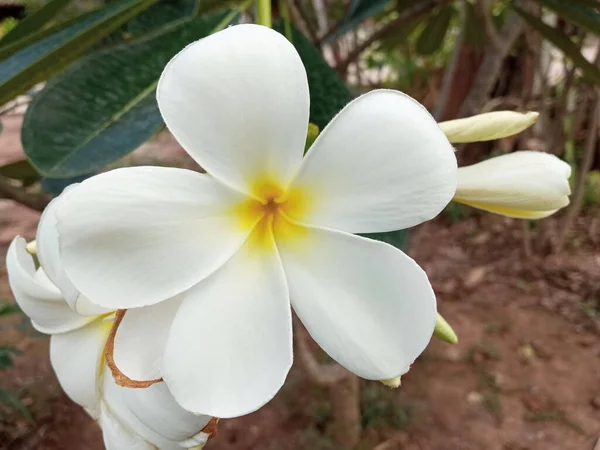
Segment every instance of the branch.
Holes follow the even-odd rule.
[[[335,66],[338,73],[345,73],[349,64],[353,62],[364,51],[376,41],[382,37],[392,29],[405,24],[408,22],[425,14],[438,5],[449,1],[451,0],[426,0],[406,10],[398,17],[373,33],[372,35],[359,45]]]
[[[50,197],[44,194],[31,194],[21,188],[15,186],[7,179],[3,177],[0,177],[0,198],[3,198],[13,200],[36,211],[43,211],[50,201]]]
[[[567,235],[575,220],[581,211],[584,198],[586,177],[592,166],[598,138],[598,122],[600,118],[600,92],[595,87],[594,96],[594,109],[589,121],[588,131],[584,153],[583,160],[581,164],[576,186],[573,194],[571,204],[564,218],[555,247],[556,252],[561,251],[564,245]]]
[[[339,383],[342,380],[353,375],[337,363],[325,364],[320,364],[315,358],[308,345],[307,339],[308,337],[306,332],[298,319],[294,316],[294,340],[295,354],[300,362],[303,366],[307,374],[312,381],[320,385],[331,385]]]
[[[476,0],[474,5],[476,14],[477,14],[478,18],[482,23],[484,27],[484,31],[487,39],[493,48],[501,49],[502,45],[501,39],[497,32],[496,27],[489,13],[490,8],[489,4],[489,0]]]
[[[467,5],[466,0],[462,0],[460,6],[460,22],[458,35],[454,44],[454,47],[450,61],[444,75],[437,103],[433,116],[438,121],[442,120],[449,100],[460,56],[462,50],[465,31]]]
[[[289,4],[292,16],[294,21],[305,35],[308,35],[312,42],[316,42],[318,38],[316,32],[312,26],[301,5],[297,4],[297,2],[293,0],[290,0]]]
[[[515,42],[520,35],[523,29],[523,23],[515,12],[511,12],[506,21],[499,38],[500,42],[500,47],[496,48],[491,43],[486,46],[484,58],[479,68],[473,84],[459,111],[458,117],[466,117],[478,113],[486,101],[500,73],[503,62]]]

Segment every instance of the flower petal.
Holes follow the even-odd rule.
[[[175,441],[186,441],[198,434],[209,422],[213,418],[210,416],[193,414],[180,407],[172,396],[165,383],[161,382],[144,389],[133,389],[123,388],[123,398],[131,412],[146,426],[167,439]]]
[[[254,248],[252,239],[220,270],[187,293],[174,319],[167,342],[162,371],[163,377],[175,398],[182,407],[190,411],[225,418],[240,416],[254,411],[270,401],[283,384],[292,362],[291,314],[284,274],[271,236],[269,236],[269,245],[264,248]]]
[[[201,425],[206,420],[204,416],[194,423],[190,413],[183,412],[169,397],[168,389],[159,387],[165,383],[158,384],[146,389],[134,389],[118,386],[110,375],[110,371],[105,367],[106,373],[103,384],[103,409],[109,412],[112,417],[130,436],[134,437],[139,441],[145,441],[155,446],[161,450],[181,450],[179,443],[161,434],[161,430],[172,436],[193,436],[201,430]],[[153,409],[143,412],[137,409],[144,406]],[[163,423],[158,428],[154,428],[161,419]],[[183,420],[186,422],[176,424],[175,420]],[[130,447],[118,447],[119,450]],[[170,425],[176,428],[169,429]],[[194,425],[199,426],[194,430]],[[130,400],[137,397],[137,400]],[[176,415],[171,417],[171,413]]]
[[[458,185],[454,200],[485,210],[511,217],[533,219],[545,217],[568,205],[570,192],[569,179],[571,168],[568,164],[551,154],[529,151],[521,151],[492,158],[470,166],[458,168]]]
[[[190,288],[221,266],[240,247],[254,225],[236,219],[234,211],[245,197],[218,183],[210,176],[183,169],[156,167],[134,167],[114,170],[88,179],[69,193],[68,197],[57,209],[62,258],[66,274],[78,290],[99,305],[115,309],[147,306],[168,299]]]
[[[176,313],[182,302],[183,294],[155,305],[127,310],[116,331],[113,354],[112,355],[114,363],[120,372],[131,380],[155,380],[161,378],[161,365],[168,333]]]
[[[315,341],[336,361],[362,378],[374,380],[386,380],[404,374],[430,341],[436,320],[436,306],[435,297],[425,272],[407,255],[388,244],[336,231],[312,228],[305,228],[296,233],[296,239],[277,239],[290,291],[290,298],[295,311]]]
[[[21,237],[15,237],[8,249],[6,261],[9,283],[16,301],[23,311],[31,320],[34,327],[40,332],[49,334],[66,332],[83,326],[93,319],[79,316],[71,310],[59,291],[52,283],[41,268],[36,272],[35,265],[32,257],[26,250],[26,241]]]
[[[48,277],[60,291],[68,304],[77,314],[85,316],[94,316],[112,311],[94,304],[88,299],[80,294],[67,277],[62,265],[60,256],[56,212],[58,206],[75,187],[71,185],[58,197],[51,201],[44,211],[39,221],[36,239],[37,255],[41,265]]]
[[[84,327],[67,333],[52,335],[50,342],[50,361],[62,388],[73,401],[91,411],[95,410],[97,406],[99,385],[97,386],[101,366],[101,362],[104,346],[110,327],[110,321],[98,319]]]
[[[106,450],[121,450],[125,449],[132,450],[158,450],[155,446],[146,441],[140,436],[136,434],[120,423],[119,419],[112,415],[109,409],[105,407],[101,411],[99,421],[102,430],[103,438]]]
[[[248,24],[231,27],[189,45],[168,63],[160,79],[157,90],[157,99],[161,113],[169,129],[178,141],[203,168],[216,177],[239,190],[250,193],[260,178],[276,178],[276,182],[285,185],[294,174],[302,158],[309,116],[309,96],[306,72],[298,54],[292,44],[279,33],[262,26]]]
[[[408,228],[435,217],[451,199],[456,187],[456,160],[452,147],[434,120],[424,107],[408,96],[396,91],[376,90],[360,97],[349,104],[329,124],[310,149],[299,172],[290,189],[290,193],[299,192],[306,208],[299,208],[303,215],[292,217],[303,223],[355,233],[381,232]]]

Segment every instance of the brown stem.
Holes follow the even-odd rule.
[[[345,73],[349,64],[359,57],[361,53],[386,34],[392,29],[404,25],[408,22],[420,16],[425,14],[436,6],[449,1],[450,0],[425,0],[404,11],[395,19],[376,31],[368,38],[360,44],[342,60],[336,65],[336,70],[340,73]]]
[[[44,194],[31,194],[24,189],[13,185],[9,180],[3,177],[0,177],[0,198],[4,198],[13,200],[36,211],[43,211],[50,201],[50,197]]]
[[[349,372],[337,363],[325,364],[318,363],[311,351],[308,344],[308,335],[298,319],[294,317],[294,339],[295,355],[311,381],[319,385],[327,387],[332,410],[333,422],[331,426],[332,435],[335,443],[342,449],[353,449],[360,440],[361,427],[360,400],[360,386],[358,377]]]
[[[503,62],[515,42],[520,35],[523,29],[522,22],[516,13],[511,12],[507,19],[499,37],[500,45],[497,47],[489,43],[486,45],[484,58],[479,68],[473,84],[459,111],[458,117],[466,117],[478,113],[486,102],[500,74]]]
[[[571,204],[567,211],[561,226],[554,250],[558,252],[562,250],[567,236],[575,220],[582,209],[584,197],[586,177],[592,166],[598,138],[598,121],[600,118],[600,92],[595,88],[594,95],[594,110],[589,120],[588,133],[583,158],[577,178],[577,183],[572,198]]]
[[[316,32],[309,20],[306,12],[301,4],[295,0],[290,0],[290,7],[291,13],[295,23],[299,26],[300,30],[305,34],[309,36],[312,42],[316,42],[318,40]]]

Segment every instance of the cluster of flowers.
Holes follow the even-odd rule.
[[[283,36],[265,27],[239,24],[188,46],[166,66],[157,88],[157,100],[168,129],[208,174],[181,169],[154,167],[122,168],[98,175],[68,189],[48,206],[41,218],[35,243],[16,237],[7,253],[8,276],[16,299],[37,330],[51,335],[51,363],[65,392],[100,423],[107,449],[154,449],[201,448],[215,428],[215,419],[246,415],[268,402],[280,389],[292,364],[292,307],[315,341],[336,361],[361,378],[388,381],[404,374],[430,341],[436,320],[436,299],[425,272],[403,252],[387,244],[356,235],[409,228],[436,216],[452,200],[513,217],[538,218],[546,216],[568,204],[570,166],[547,154],[521,151],[458,170],[452,142],[487,140],[518,133],[535,122],[536,114],[501,112],[438,124],[418,102],[395,90],[376,90],[355,99],[332,120],[304,156],[309,110],[308,78],[296,50]]]

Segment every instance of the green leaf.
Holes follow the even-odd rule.
[[[27,160],[21,160],[0,167],[0,176],[12,179],[25,181],[39,178],[39,175],[36,171]]]
[[[50,82],[42,92],[36,96],[27,110],[22,128],[22,142],[27,156],[40,173],[51,178],[69,178],[94,172],[132,151],[158,131],[164,125],[155,100],[155,90],[161,73],[168,61],[189,43],[206,36],[227,16],[227,11],[173,25],[165,30],[147,35],[142,38],[93,53],[78,62]]]
[[[563,52],[565,56],[572,60],[573,64],[581,69],[587,77],[595,83],[600,85],[600,70],[593,64],[588,61],[581,53],[577,46],[570,38],[560,31],[546,24],[538,18],[531,15],[518,7],[514,6],[515,11],[522,17],[527,24],[540,33],[543,37]]]
[[[352,96],[337,73],[328,65],[319,49],[299,31],[292,25],[292,42],[298,52],[307,71],[310,93],[310,122],[314,123],[322,130],[333,117],[351,100]],[[283,24],[280,20],[274,24],[274,29],[283,34]]]
[[[340,36],[352,30],[362,23],[366,19],[384,10],[387,4],[390,3],[389,0],[352,0],[346,16],[343,21],[339,24],[335,30],[325,37],[324,42],[329,42],[334,40]]]
[[[407,242],[408,234],[408,230],[400,230],[388,232],[376,233],[361,234],[361,236],[372,239],[387,243],[401,250],[405,249]]]
[[[21,312],[21,311],[20,307],[16,304],[8,303],[0,303],[0,316],[4,316],[14,314]]]
[[[14,356],[22,355],[22,351],[13,347],[6,346],[2,346],[0,349],[0,370],[6,370],[10,368],[14,365]]]
[[[30,423],[34,423],[34,420],[31,414],[25,405],[14,395],[8,391],[4,389],[0,388],[0,403],[3,403],[16,410],[20,412]]]
[[[108,7],[64,30],[48,37],[11,56],[0,64],[0,105],[5,103],[37,83],[45,80],[64,69],[102,38],[109,34],[136,15],[150,6],[158,0],[134,0],[127,2],[123,2]]]
[[[418,39],[416,46],[416,51],[421,55],[429,55],[437,51],[442,45],[449,28],[449,27],[454,11],[453,7],[449,5],[440,8],[429,18],[425,26]]]
[[[592,8],[581,5],[574,2],[570,2],[562,0],[538,0],[539,3],[553,10],[565,19],[596,34],[600,34],[600,13],[597,12]]]
[[[198,7],[202,0],[160,0],[160,1],[127,23],[125,27],[126,32],[136,35],[160,28],[172,22],[190,17],[196,14]]]
[[[41,181],[41,184],[43,191],[55,197],[59,195],[70,185],[76,183],[80,183],[91,176],[95,175],[95,171],[94,173],[86,174],[70,178],[62,178],[56,179],[43,177]]]
[[[72,0],[51,0],[33,14],[27,16],[22,20],[3,37],[0,41],[0,46],[17,41],[27,36],[40,30],[60,12],[63,8],[69,4]]]
[[[465,41],[470,47],[478,49],[483,47],[485,40],[485,30],[483,25],[476,13],[474,5],[470,2],[466,2],[465,32]]]

